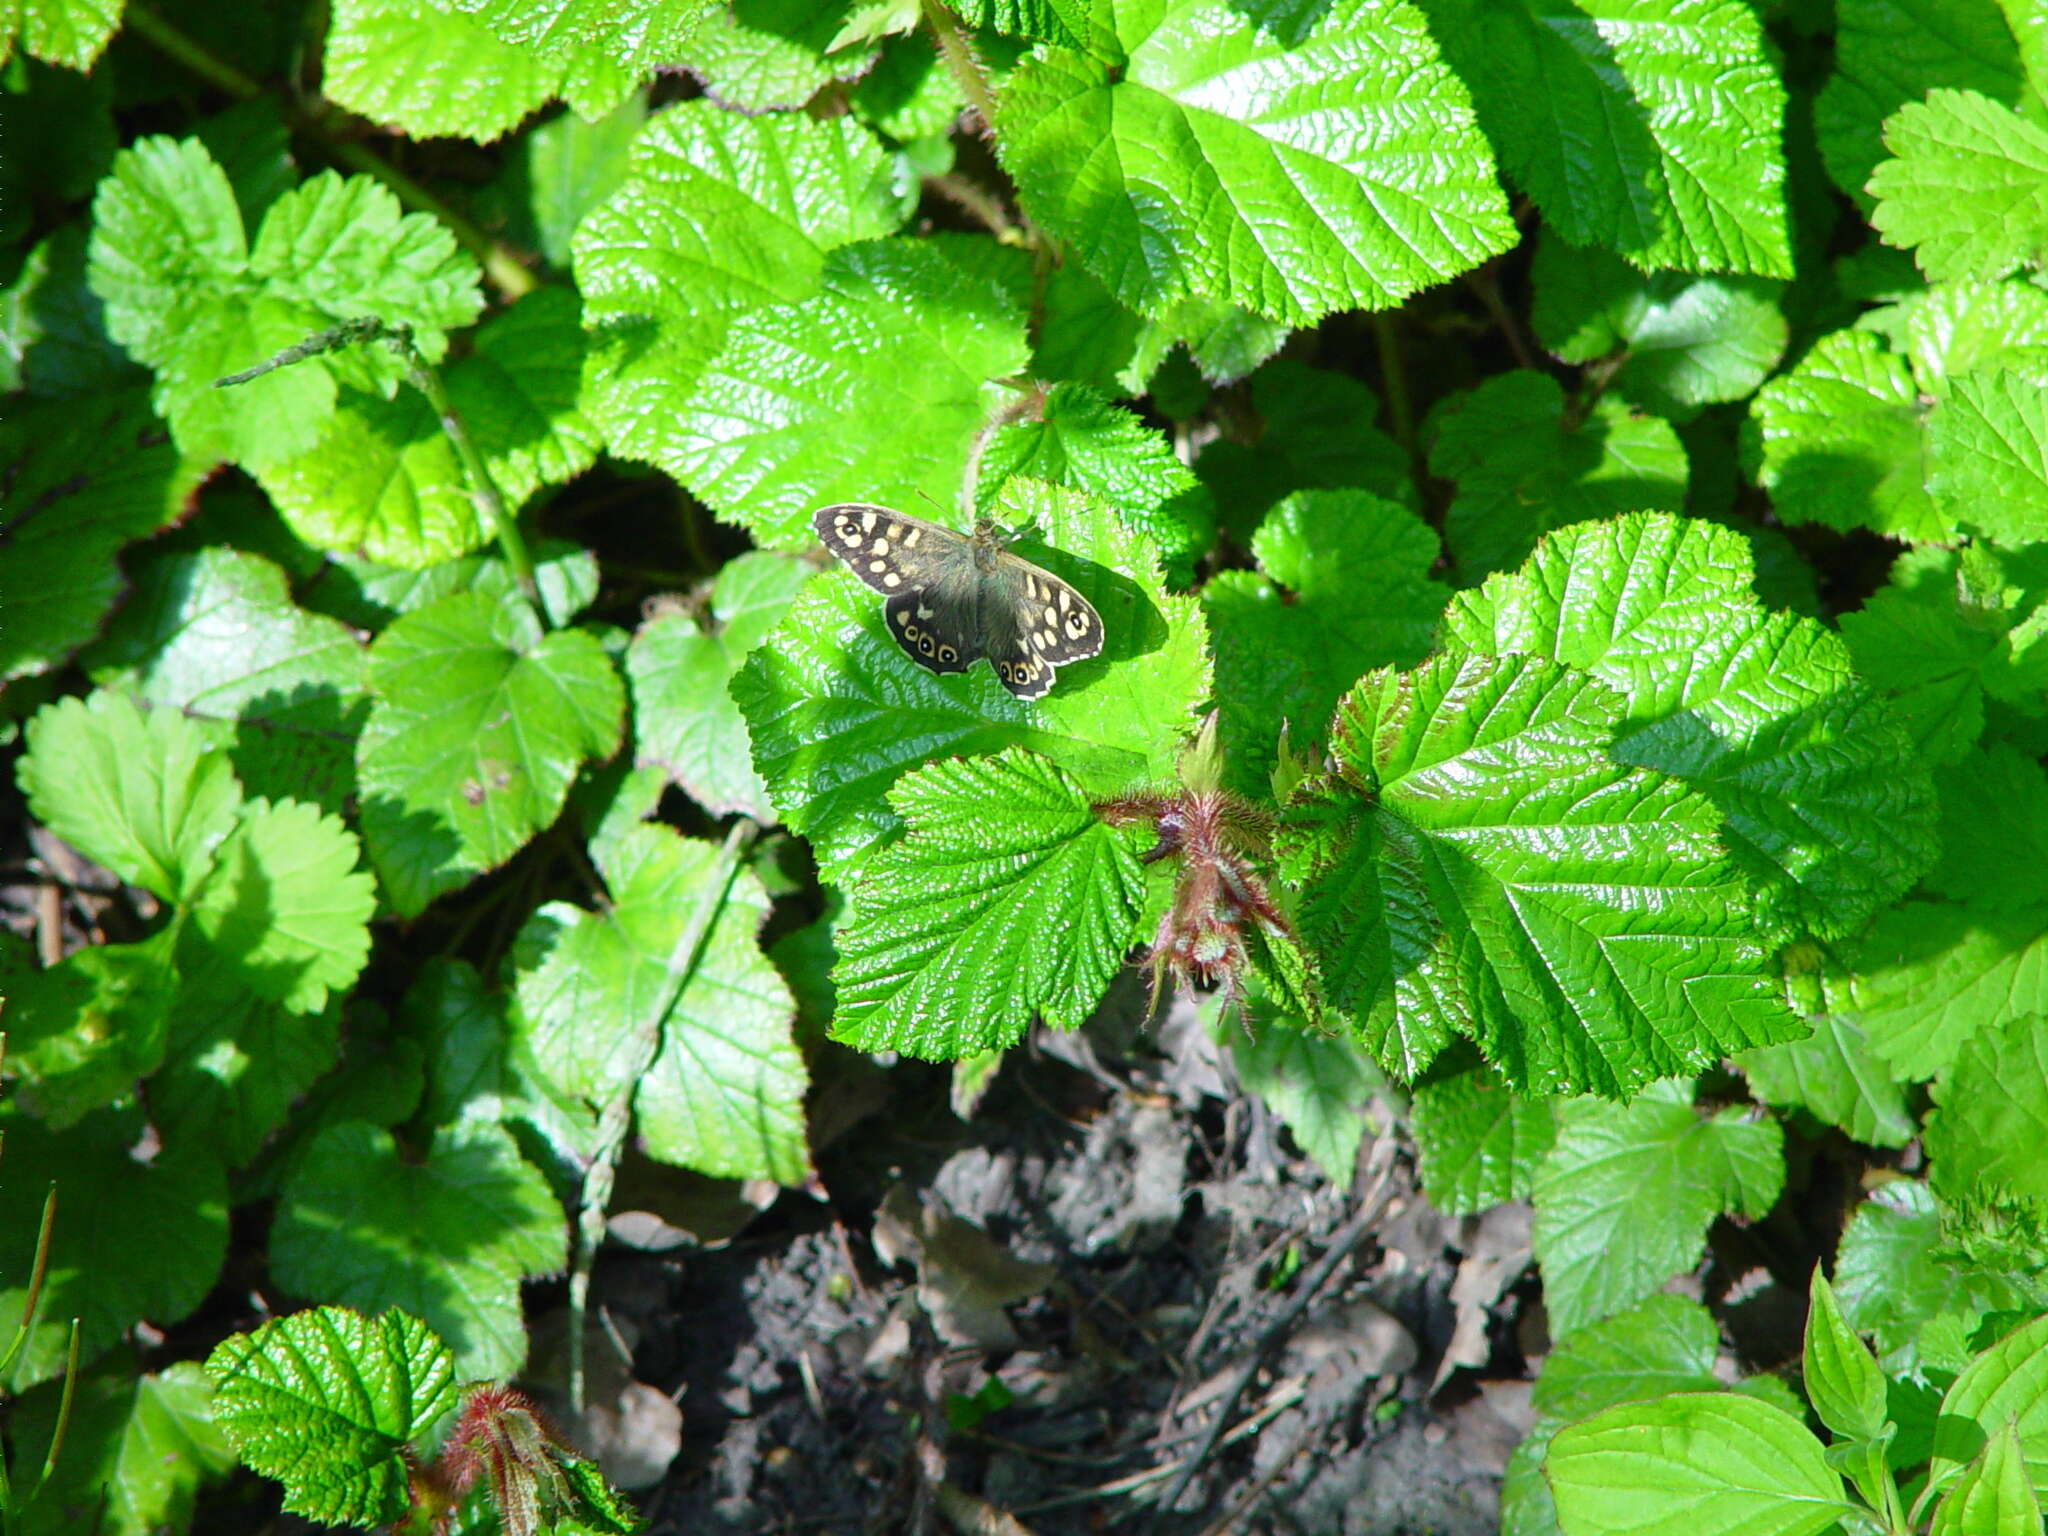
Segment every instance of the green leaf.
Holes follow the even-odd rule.
[[[1833,73],[1815,103],[1815,126],[1822,157],[1836,184],[1867,212],[1872,204],[1865,182],[1885,156],[1880,128],[1900,108],[1942,86],[1972,90],[2009,103],[2020,101],[2028,86],[2012,36],[1996,0],[1838,0]]]
[[[1723,1212],[1757,1220],[1775,1203],[1784,1180],[1781,1127],[1773,1120],[1754,1120],[1738,1105],[1705,1117],[1694,1109],[1684,1083],[1666,1083],[1623,1105],[1583,1099],[1559,1107],[1557,1140],[1535,1175],[1533,1239],[1553,1330],[1559,1337],[1638,1301],[1700,1260],[1709,1223]]]
[[[685,614],[662,614],[643,624],[625,658],[625,671],[632,691],[635,762],[654,765],[716,816],[741,811],[764,824],[774,820],[766,789],[752,766],[746,724],[727,687],[749,653],[783,617],[811,568],[793,558],[753,551],[723,566],[710,596],[712,627],[704,628]]]
[[[242,793],[224,754],[210,750],[200,730],[171,708],[143,711],[125,697],[101,691],[84,700],[66,697],[38,712],[26,728],[28,751],[16,771],[33,813],[57,835],[122,878],[172,902],[187,902],[200,890],[212,868],[214,852],[233,827]]]
[[[891,790],[890,803],[907,824],[906,836],[869,858],[837,936],[840,958],[833,974],[838,1003],[832,1037],[863,1050],[891,1049],[932,1061],[1015,1045],[1035,1015],[1060,1029],[1078,1028],[1099,1001],[1133,940],[1144,878],[1125,839],[1096,817],[1084,789],[1052,762],[1012,748],[994,757],[938,762],[906,776]]]
[[[1476,1215],[1499,1204],[1528,1197],[1537,1164],[1554,1142],[1555,1124],[1551,1101],[1514,1094],[1484,1062],[1464,1061],[1454,1071],[1434,1070],[1414,1086],[1410,1127],[1417,1145],[1423,1187],[1432,1206],[1450,1216]]]
[[[677,321],[799,301],[816,292],[828,253],[842,245],[888,235],[901,221],[889,189],[889,162],[880,144],[853,119],[751,118],[720,110],[707,100],[680,104],[649,118],[633,148],[623,184],[579,224],[573,242],[576,282],[592,320],[635,315]]]
[[[1383,1076],[1352,1040],[1319,1033],[1295,1018],[1267,1017],[1248,1038],[1227,1010],[1218,1010],[1216,1029],[1227,1033],[1233,1064],[1242,1087],[1259,1098],[1285,1124],[1297,1144],[1339,1191],[1351,1189],[1366,1125],[1368,1101],[1386,1085]]]
[[[1294,490],[1357,487],[1408,506],[1416,501],[1408,457],[1398,444],[1374,427],[1380,404],[1370,389],[1348,374],[1311,368],[1291,358],[1279,358],[1254,374],[1249,387],[1253,423],[1248,442],[1224,437],[1204,448],[1195,470],[1212,489],[1224,526],[1241,540],[1249,537],[1269,509]]]
[[[1283,729],[1298,750],[1324,741],[1335,704],[1362,674],[1377,665],[1412,666],[1428,651],[1446,592],[1428,576],[1438,548],[1429,527],[1404,508],[1359,489],[1296,492],[1269,514],[1250,540],[1262,572],[1224,571],[1205,583],[1201,597],[1213,637],[1226,781],[1243,793],[1265,800]]]
[[[1925,392],[1938,398],[1946,395],[1950,376],[1973,372],[2015,371],[2038,378],[2048,374],[2048,292],[2021,278],[1997,282],[1966,281],[1937,283],[1905,293],[1890,304],[1859,317],[1856,328],[1875,330],[1888,338],[1893,349],[1910,357],[1914,377]]]
[[[171,963],[177,932],[169,927],[139,943],[87,945],[45,968],[37,967],[27,942],[10,935],[0,943],[0,995],[5,997],[7,1059],[17,1080],[12,1093],[22,1107],[54,1131],[66,1130],[87,1114],[133,1093],[136,1081],[156,1071],[164,1058],[171,1002],[177,979]]]
[[[1936,771],[1942,806],[1940,830],[1941,858],[1924,880],[1927,887],[1957,901],[1989,909],[2023,907],[2041,894],[2040,872],[2048,867],[2048,778],[2039,761],[2003,744],[1971,753],[1954,767]]]
[[[77,1530],[81,1509],[98,1512],[101,1536],[147,1536],[190,1529],[200,1485],[221,1479],[236,1466],[236,1458],[211,1416],[212,1387],[198,1362],[181,1361],[159,1373],[137,1373],[134,1360],[115,1356],[112,1367],[80,1376],[52,1478],[25,1507],[17,1507],[10,1536],[57,1536]],[[10,1436],[20,1466],[40,1466],[59,1416],[60,1385],[52,1381],[23,1396],[11,1409]]]
[[[906,146],[925,139],[946,140],[966,104],[957,79],[944,63],[929,33],[910,33],[885,38],[878,62],[854,83],[848,97],[855,114],[879,132]]]
[[[2039,381],[2004,369],[1953,376],[1947,396],[1934,410],[1928,424],[1928,489],[1938,510],[1949,524],[1970,526],[1996,540],[2013,545],[2048,540],[2048,410]]]
[[[67,397],[129,388],[143,376],[103,329],[101,305],[86,284],[85,259],[87,232],[82,222],[64,225],[31,249],[10,285],[0,292],[0,389],[50,397]]]
[[[1550,224],[1575,246],[1611,248],[1639,268],[1729,272],[1789,278],[1792,274],[1782,141],[1787,96],[1759,15],[1738,0],[1683,5],[1669,0],[1620,0],[1569,9],[1535,0],[1489,6],[1473,0],[1430,0],[1424,7],[1452,65],[1472,88],[1479,121],[1516,182],[1528,190]]]
[[[1545,1469],[1556,1501],[1560,1528],[1570,1536],[1697,1536],[1701,1531],[1766,1533],[1770,1536],[1818,1536],[1860,1508],[1848,1500],[1840,1476],[1827,1466],[1822,1447],[1796,1416],[1770,1404],[1732,1392],[1702,1392],[1618,1406],[1560,1432],[1551,1443]]]
[[[1787,523],[1817,522],[1845,532],[1860,527],[1907,541],[1952,541],[1955,532],[1927,491],[1923,425],[1926,411],[1904,360],[1884,350],[1877,336],[1861,331],[1841,331],[1822,338],[1793,369],[1762,386],[1753,405],[1746,443],[1760,486],[1770,494],[1773,510]]]
[[[181,514],[205,467],[179,455],[137,391],[127,390],[11,411],[0,425],[0,477],[9,491],[0,518],[0,608],[8,617],[0,627],[0,681],[51,670],[94,637],[124,586],[114,555],[132,541],[146,537]]]
[[[151,561],[140,573],[135,592],[85,662],[97,685],[131,693],[148,705],[174,709],[196,724],[208,743],[224,751],[248,793],[275,798],[295,796],[337,813],[354,788],[353,743],[368,707],[366,650],[345,625],[294,606],[283,571],[264,558],[217,546]]]
[[[0,62],[7,60],[18,40],[26,54],[44,62],[83,72],[91,68],[118,27],[122,11],[120,0],[16,0],[0,18]]]
[[[560,114],[520,135],[510,147],[492,192],[491,206],[503,210],[509,239],[540,251],[550,268],[566,272],[572,264],[572,239],[583,218],[610,198],[625,183],[631,151],[647,119],[646,92],[636,91],[612,111],[589,123],[572,112]]]
[[[1808,1395],[1823,1423],[1837,1436],[1871,1441],[1882,1432],[1886,1417],[1886,1386],[1882,1370],[1863,1342],[1844,1320],[1831,1285],[1817,1266],[1811,1278],[1811,1300],[1803,1346],[1803,1374]]]
[[[1764,380],[1784,352],[1789,329],[1777,302],[1783,285],[1760,279],[1663,272],[1645,274],[1605,251],[1575,249],[1546,231],[1535,256],[1533,324],[1543,345],[1566,362],[1581,363],[1608,360],[1608,385],[1640,408],[1675,420],[1689,419],[1701,406],[1744,398]]]
[[[407,1308],[445,1339],[463,1377],[502,1377],[517,1373],[528,1347],[518,1291],[521,1281],[559,1270],[567,1260],[566,1225],[544,1175],[522,1159],[509,1131],[481,1124],[437,1133],[423,1156],[402,1156],[389,1131],[361,1121],[327,1126],[304,1150],[281,1192],[269,1250],[277,1282],[296,1295],[354,1305],[369,1301]]]
[[[663,425],[655,459],[722,517],[742,523],[763,547],[795,547],[810,542],[809,514],[820,504],[852,500],[911,505],[926,497],[941,507],[954,504],[969,450],[989,411],[988,381],[1014,374],[1027,362],[1022,309],[998,283],[966,271],[942,249],[907,239],[851,246],[827,256],[818,295],[797,304],[753,311],[734,320],[723,344]]]
[[[1342,0],[1265,26],[1215,0],[1146,5],[1117,0],[1089,18],[1113,32],[1113,56],[1044,45],[1021,63],[1002,86],[995,125],[996,151],[1031,216],[1061,239],[1131,308],[1151,315],[1184,296],[1216,298],[1271,318],[1303,325],[1339,309],[1387,309],[1414,292],[1467,270],[1514,244],[1515,233],[1463,86],[1440,59],[1421,13],[1399,0]]]
[[[901,824],[883,794],[905,770],[940,757],[976,755],[1018,746],[1052,759],[1096,798],[1171,779],[1197,704],[1209,695],[1204,626],[1195,600],[1165,593],[1153,547],[1105,507],[1069,491],[1013,479],[998,502],[996,516],[1015,527],[1032,526],[1045,542],[1022,541],[1017,551],[1072,583],[1103,617],[1106,636],[1103,656],[1062,670],[1058,686],[1035,705],[1016,700],[983,665],[949,677],[929,673],[911,661],[885,632],[881,604],[847,572],[808,584],[775,634],[750,656],[731,687],[748,722],[757,768],[786,824],[809,839],[831,879]]]
[[[1182,567],[1212,539],[1215,517],[1206,488],[1174,456],[1163,437],[1134,414],[1114,406],[1086,385],[1062,382],[1045,392],[1037,418],[1001,427],[991,438],[981,459],[976,496],[978,507],[989,508],[1007,479],[1021,475],[1073,487],[1111,503],[1129,524],[1150,536],[1170,565]]]
[[[686,45],[684,63],[705,82],[710,97],[751,114],[801,107],[831,81],[857,77],[873,63],[874,43],[862,38],[837,46],[853,12],[852,0],[734,0],[714,7]]]
[[[558,815],[579,765],[608,757],[619,745],[625,702],[620,679],[598,641],[583,630],[542,631],[536,617],[520,603],[458,593],[398,619],[372,647],[370,684],[376,699],[357,745],[364,837],[385,893],[401,914],[416,914],[435,896],[505,862]]]
[[[2029,1477],[2029,1469],[2016,1425],[2010,1420],[1992,1432],[1984,1450],[1964,1470],[1936,1507],[1929,1536],[2028,1536],[2042,1528],[2042,1508]]]
[[[1299,934],[1320,963],[1328,1003],[1351,1015],[1386,1069],[1412,1079],[1458,1034],[1469,1035],[1512,1087],[1624,1093],[1654,1078],[1699,1065],[1724,1051],[1789,1037],[1797,1029],[1765,975],[1735,874],[1717,846],[1718,819],[1707,802],[1674,779],[1612,760],[1605,748],[1624,711],[1621,699],[1591,677],[1531,656],[1482,657],[1452,652],[1406,674],[1371,673],[1340,703],[1331,751],[1335,772],[1304,787],[1288,814],[1282,871],[1301,884]]]
[[[1952,581],[1946,590],[1912,590],[1895,584],[1873,594],[1861,609],[1841,616],[1840,628],[1859,673],[1887,690],[1920,751],[1933,765],[1952,764],[1964,759],[1983,730],[1986,683],[2011,651],[2007,635],[2016,616],[1978,605]]]
[[[601,915],[557,902],[539,909],[522,933],[516,955],[519,1016],[516,1021],[551,1093],[600,1108],[611,1100],[640,1051],[643,1032],[659,1025],[660,1051],[633,1093],[638,1134],[648,1155],[713,1175],[800,1182],[808,1166],[803,1114],[806,1069],[792,1035],[794,1001],[757,943],[769,901],[757,878],[744,870],[724,885],[716,846],[644,824],[591,848],[611,900]],[[677,947],[707,902],[715,908],[697,959],[659,1020],[651,1016],[675,986],[675,970],[690,961]]]
[[[291,527],[309,545],[401,566],[422,567],[471,552],[495,537],[452,442],[425,396],[409,388],[392,401],[351,389],[306,452],[265,463],[255,474]],[[541,486],[568,480],[593,463],[601,442],[598,430],[581,412],[579,400],[584,344],[574,296],[564,289],[540,289],[478,330],[473,353],[446,371],[445,388],[510,511]]]
[[[1898,111],[1885,125],[1885,143],[1893,158],[1878,165],[1867,187],[1876,202],[1870,221],[1887,243],[1914,251],[1916,263],[1930,279],[2002,278],[2021,267],[2039,265],[2048,237],[2048,135],[2007,107],[1973,90],[1938,90]]]
[[[1627,724],[1613,748],[1618,758],[1680,778],[1710,799],[1723,817],[1725,845],[1760,896],[1756,915],[1768,931],[1786,938],[1801,930],[1832,937],[1856,932],[1872,913],[1901,896],[1935,857],[1933,787],[1886,703],[1855,679],[1844,645],[1816,620],[1763,609],[1750,590],[1750,552],[1738,533],[1700,520],[1645,514],[1553,533],[1525,570],[1455,599],[1446,614],[1445,635],[1481,650],[1539,654],[1587,671],[1624,695]]]
[[[356,557],[334,556],[320,561],[320,580],[307,590],[308,603],[354,627],[380,631],[401,614],[415,612],[449,595],[466,592],[509,601],[519,594],[518,580],[501,554],[477,554],[419,569],[385,566]],[[542,610],[551,625],[565,626],[595,600],[601,576],[594,552],[561,540],[542,540],[531,551]]]
[[[1829,965],[1806,972],[1788,964],[1787,988],[1796,1008],[1814,1030],[1808,1037],[1743,1053],[1735,1059],[1760,1101],[1779,1108],[1801,1108],[1855,1140],[1872,1146],[1903,1147],[1914,1136],[1917,1124],[1907,1108],[1904,1088],[1877,1056],[1847,994],[1849,977]]]
[[[209,1150],[167,1142],[146,1160],[136,1155],[151,1138],[133,1110],[100,1109],[60,1133],[9,1106],[0,1113],[5,1135],[4,1176],[0,1176],[0,1334],[10,1338],[21,1318],[44,1199],[52,1182],[58,1184],[58,1208],[46,1281],[30,1342],[13,1367],[12,1386],[21,1386],[63,1373],[72,1318],[79,1319],[80,1362],[90,1363],[140,1320],[165,1328],[188,1317],[212,1288],[225,1257],[228,1231],[226,1178]]]
[[[214,1420],[249,1467],[285,1482],[285,1509],[317,1521],[369,1525],[396,1519],[405,1508],[410,1469],[406,1448],[456,1405],[455,1366],[447,1347],[421,1321],[393,1309],[374,1319],[343,1307],[319,1307],[268,1321],[252,1333],[231,1335],[215,1348],[205,1367],[214,1384]]]
[[[1834,1287],[1846,1324],[1856,1332],[1874,1335],[1884,1369],[1893,1374],[1921,1369],[1917,1340],[1930,1325],[1943,1318],[1960,1322],[1960,1332],[1972,1331],[1987,1312],[2022,1306],[2021,1292],[2005,1278],[1970,1264],[1954,1262],[1954,1247],[1945,1241],[1934,1195],[1923,1182],[1901,1178],[1881,1185],[1857,1209],[1843,1232],[1835,1268]]]
[[[229,965],[239,984],[295,1013],[315,1012],[325,1005],[329,991],[346,992],[369,955],[368,921],[376,907],[376,887],[368,874],[357,870],[361,849],[355,836],[341,822],[304,803],[288,800],[273,804],[257,798],[242,805],[237,825],[217,849],[213,870],[194,909],[197,930]]]
[[[1946,1392],[1936,1424],[1934,1453],[1928,1469],[1930,1482],[1936,1482],[1975,1458],[1988,1441],[2010,1425],[2016,1429],[2025,1454],[2025,1476],[2036,1493],[2048,1485],[2048,1317],[2037,1317],[2017,1328],[1975,1358]]]
[[[1999,1028],[2027,1015],[2048,1013],[2048,909],[2040,905],[1984,913],[1949,903],[1912,901],[1882,912],[1859,951],[1854,993],[1873,1049],[1904,1079],[1933,1079],[1951,1067],[1966,1043],[1981,1029]]]
[[[480,307],[476,268],[443,226],[424,215],[403,213],[395,194],[369,177],[316,176],[272,203],[251,243],[226,175],[199,141],[152,137],[122,152],[95,198],[89,282],[106,305],[109,333],[157,375],[154,401],[185,453],[261,464],[304,450],[332,411],[339,382],[390,394],[402,367],[386,347],[360,347],[317,357],[229,390],[216,390],[214,379],[254,364],[339,320],[368,315],[411,326],[416,344],[431,361],[445,350],[447,330],[470,323]]]
[[[1086,384],[1110,397],[1143,392],[1157,359],[1138,362],[1141,339],[1154,327],[1120,303],[1101,281],[1076,261],[1057,265],[1046,277],[1040,319],[1034,339],[1033,376],[1042,378],[1071,380]]]
[[[1499,375],[1443,404],[1433,416],[1434,439],[1428,460],[1432,473],[1455,482],[1458,491],[1445,517],[1445,538],[1467,581],[1520,564],[1545,532],[1574,523],[1642,509],[1677,511],[1683,506],[1687,471],[1685,453],[1668,422],[1632,413],[1620,399],[1602,398],[1580,419],[1567,415],[1563,390],[1550,376],[1523,370]]]
[[[1953,1063],[1934,1086],[1935,1107],[1926,1125],[1926,1144],[1936,1189],[1953,1200],[2008,1195],[2048,1207],[2048,1166],[2038,1154],[2048,1125],[2048,1043],[2042,1014],[2010,1017],[1994,1028],[1978,1028],[1958,1050]]]
[[[504,43],[545,53],[586,47],[598,50],[624,71],[636,75],[682,63],[685,48],[709,8],[704,0],[447,0],[451,8],[473,16]]]
[[[1085,0],[964,0],[953,8],[971,24],[1014,36],[1050,41],[1078,47],[1091,35],[1091,17]]]
[[[322,94],[348,110],[416,137],[457,136],[482,141],[497,139],[556,96],[570,97],[588,117],[613,109],[634,89],[636,78],[590,47],[571,45],[547,55],[501,42],[487,27],[459,13],[460,6],[390,0],[336,0],[327,29],[321,76]]]

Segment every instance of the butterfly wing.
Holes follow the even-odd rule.
[[[1058,666],[1099,655],[1103,644],[1103,629],[1099,614],[1074,587],[1036,565],[1006,552],[997,557],[993,579],[984,586],[981,633],[983,647],[1004,687],[1019,699],[1037,699],[1050,690]]]
[[[914,661],[932,672],[944,674],[965,671],[983,652],[969,621],[972,612],[964,612],[958,603],[949,606],[939,601],[937,589],[919,589],[889,597],[883,608],[889,632]]]
[[[972,558],[966,536],[945,527],[883,507],[859,503],[827,505],[814,514],[811,526],[830,552],[846,564],[861,581],[891,597],[931,583],[942,568]]]

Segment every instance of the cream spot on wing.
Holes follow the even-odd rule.
[[[903,541],[906,548],[914,548],[920,539],[922,530],[918,528],[911,528],[905,535]]]
[[[910,614],[898,611],[894,616],[899,626],[908,629],[910,624]]]
[[[869,562],[867,568],[870,573],[881,573],[887,569],[887,560],[875,559]]]
[[[1067,611],[1070,606],[1072,595],[1069,590],[1062,588],[1058,592],[1058,605],[1061,612]]]
[[[885,585],[890,588],[894,588],[900,585],[900,577],[894,572],[886,572],[882,578]]]
[[[863,532],[871,532],[877,521],[877,514],[871,510],[860,515],[861,527]]]
[[[920,605],[917,611],[917,616],[921,619],[929,619],[934,616],[934,611],[930,608]]]
[[[1049,626],[1056,621],[1057,615],[1055,609],[1048,605],[1044,610],[1044,619]]]
[[[886,557],[890,550],[890,545],[886,536],[875,540],[870,548],[870,553],[877,557]]]

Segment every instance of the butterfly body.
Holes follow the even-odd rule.
[[[935,673],[958,673],[986,656],[1003,686],[1016,697],[1035,700],[1051,688],[1058,666],[1097,655],[1102,648],[1103,628],[1097,611],[1067,582],[1007,551],[1002,533],[984,519],[971,535],[883,507],[847,502],[814,513],[813,527],[824,544],[868,586],[885,595],[885,624],[900,647],[918,664]]]

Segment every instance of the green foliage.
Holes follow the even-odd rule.
[[[1503,1502],[1513,1532],[2031,1528],[2048,1465],[2038,1377],[2048,1293],[2048,403],[2048,27],[2020,3],[1442,0],[1040,0],[808,5],[795,0],[335,0],[309,35],[240,0],[214,10],[21,0],[0,9],[0,729],[33,831],[0,953],[10,1076],[0,1208],[0,1336],[22,1315],[44,1191],[64,1192],[45,1292],[8,1374],[7,1466],[40,1465],[75,1315],[81,1360],[71,1439],[24,1531],[111,1491],[107,1529],[179,1533],[231,1456],[284,1482],[287,1509],[326,1522],[473,1520],[626,1531],[638,1518],[502,1384],[529,1355],[521,1287],[567,1268],[577,1308],[624,1149],[714,1179],[825,1180],[805,1115],[860,1052],[990,1064],[1037,1025],[1084,1029],[1129,960],[1212,990],[1212,1042],[1331,1181],[1352,1176],[1369,1100],[1402,1111],[1428,1198],[1459,1217],[1525,1198],[1554,1336]],[[998,525],[1098,610],[1105,645],[1026,703],[984,666],[931,673],[899,645],[881,596],[813,558],[812,514],[836,500]],[[1833,1158],[1872,1187],[1813,1283],[1802,1403],[1774,1377],[1727,1384],[1708,1311],[1657,1291]],[[218,1346],[206,1382],[175,1352],[226,1330],[254,1272],[285,1313]]]

